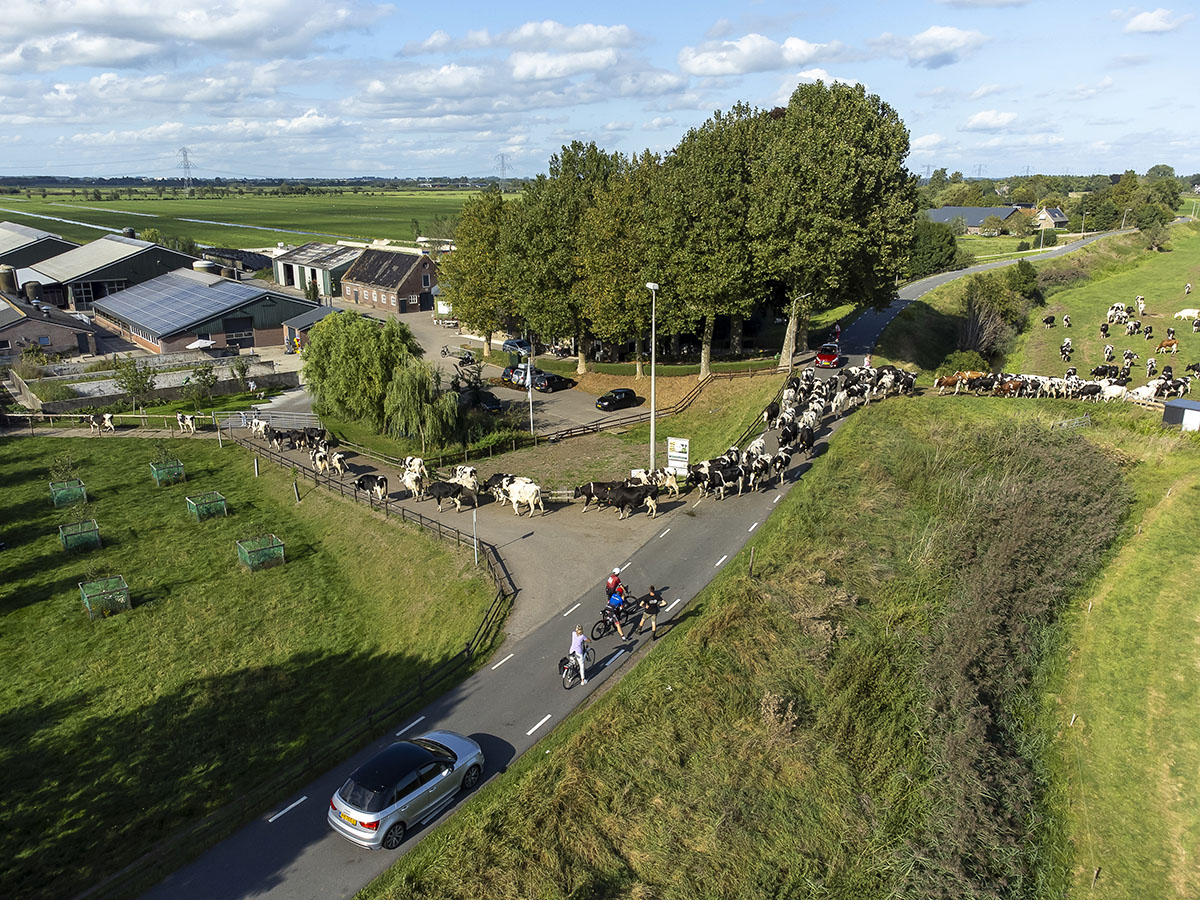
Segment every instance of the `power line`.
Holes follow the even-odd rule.
[[[180,161],[177,167],[184,170],[185,187],[190,191],[193,187],[191,170],[192,166],[189,156],[189,149],[183,146],[178,152]]]

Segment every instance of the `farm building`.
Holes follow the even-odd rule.
[[[9,265],[15,268],[26,267],[78,247],[75,243],[48,232],[18,224],[5,221],[0,223],[0,264]]]
[[[437,263],[427,254],[389,250],[365,249],[343,276],[343,298],[364,305],[404,313],[433,310],[434,301],[433,289],[437,286]]]
[[[49,356],[97,352],[95,330],[91,324],[40,302],[35,305],[19,298],[0,295],[0,361],[7,362],[17,358],[26,347],[38,347]]]
[[[1019,208],[1011,206],[983,207],[969,207],[948,206],[938,209],[927,210],[926,214],[932,221],[947,224],[956,218],[962,217],[966,224],[967,234],[979,234],[984,221],[991,216],[995,216],[1006,222],[1016,215],[1024,215]]]
[[[1042,208],[1033,218],[1033,227],[1040,229],[1067,228],[1068,223],[1068,217],[1058,208]]]
[[[152,243],[121,235],[105,235],[97,240],[18,270],[18,279],[22,288],[36,282],[35,297],[38,291],[47,303],[61,308],[67,306],[77,311],[90,310],[95,300],[123,290],[192,263],[194,257]]]
[[[342,309],[326,306],[321,306],[309,310],[284,322],[284,345],[295,351],[303,349],[308,344],[308,333],[312,326],[329,314],[342,312]]]
[[[283,322],[316,307],[311,301],[271,291],[253,284],[234,281],[206,271],[180,269],[95,301],[94,308],[97,322],[155,353],[178,351],[197,341],[212,343],[202,344],[210,348],[276,346],[283,342]]]
[[[209,247],[204,249],[201,253],[202,258],[212,261],[225,268],[232,268],[239,271],[252,273],[264,269],[270,268],[272,264],[271,257],[264,254],[252,251],[232,248]]]
[[[310,282],[316,282],[319,296],[326,298],[341,295],[341,279],[362,252],[361,248],[310,242],[275,257],[272,263],[276,282],[283,286],[304,290]]]
[[[1163,425],[1179,425],[1183,431],[1200,431],[1200,401],[1196,401],[1182,398],[1177,398],[1165,401],[1163,412]]]

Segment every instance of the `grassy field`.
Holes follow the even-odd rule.
[[[1129,348],[1141,356],[1141,366],[1149,358],[1169,327],[1176,327],[1181,349],[1174,362],[1177,374],[1183,374],[1183,366],[1200,360],[1200,335],[1192,335],[1191,322],[1172,319],[1175,312],[1186,307],[1200,307],[1200,295],[1194,293],[1185,299],[1184,284],[1200,285],[1200,225],[1172,226],[1171,252],[1154,254],[1128,249],[1137,247],[1137,238],[1111,238],[1091,246],[1106,247],[1108,270],[1082,284],[1049,296],[1046,308],[1035,310],[1035,322],[1047,313],[1057,316],[1060,324],[1051,330],[1036,325],[1021,336],[1007,366],[1012,371],[1058,373],[1063,367],[1057,350],[1064,336],[1070,336],[1076,351],[1073,362],[1083,371],[1103,362],[1103,345],[1112,343],[1119,359],[1123,350]],[[1146,298],[1146,315],[1134,317],[1153,327],[1156,339],[1147,342],[1142,334],[1126,337],[1122,326],[1111,326],[1109,339],[1102,338],[1097,326],[1104,321],[1108,307],[1116,301],[1132,304],[1138,294]],[[1069,331],[1061,327],[1061,315],[1070,314],[1073,326]]]
[[[1043,712],[1041,687],[1071,660],[1058,614],[1091,592],[1100,570],[1147,509],[1125,480],[1135,459],[1098,450],[1097,435],[1113,448],[1150,447],[1148,457],[1196,454],[1194,439],[1149,439],[1145,412],[1106,409],[1103,423],[1086,434],[1045,428],[1073,404],[1006,404],[974,399],[925,398],[882,403],[854,416],[754,538],[757,577],[749,579],[740,553],[646,658],[610,690],[555,731],[364,891],[358,898],[576,897],[703,898],[1061,897],[1073,874],[1067,833],[1055,817],[1051,745],[1064,708]],[[1194,822],[1198,807],[1179,802],[1173,810]],[[1192,718],[1177,723],[1182,739]]]
[[[994,237],[988,237],[977,235],[964,234],[957,238],[958,245],[983,261],[985,257],[994,257],[1017,253],[1017,245],[1023,242],[1027,243],[1033,248],[1038,247],[1038,235],[1023,237],[1008,235],[1002,235]]]
[[[81,243],[97,239],[109,229],[135,228],[139,232],[147,228],[157,228],[167,237],[190,237],[201,244],[240,248],[270,247],[281,241],[295,245],[310,241],[390,239],[405,242],[414,241],[413,219],[426,226],[439,216],[458,213],[469,194],[465,192],[427,192],[412,191],[310,196],[278,196],[250,195],[213,199],[152,199],[145,197],[107,201],[72,200],[67,193],[18,200],[0,196],[0,219],[56,233]]]
[[[455,654],[471,636],[494,592],[465,556],[457,556],[422,533],[382,521],[364,508],[303,485],[297,506],[289,473],[267,464],[257,480],[246,452],[205,440],[171,441],[167,447],[186,464],[187,482],[157,489],[148,475],[154,441],[113,438],[27,438],[7,439],[0,466],[5,502],[0,578],[3,600],[0,651],[9,664],[0,689],[5,803],[0,818],[0,879],[8,896],[67,897],[126,864],[171,831],[237,796],[321,744],[402,688],[414,673]],[[88,621],[77,582],[109,574],[124,575],[136,608],[110,618]],[[86,508],[53,509],[47,490],[49,461],[65,451],[75,455],[90,498]],[[252,574],[238,569],[235,540],[270,533],[285,541],[286,565]],[[105,547],[70,557],[59,546],[57,526],[83,518],[96,518]],[[194,523],[187,514],[184,496],[218,489],[230,504],[231,516]]]

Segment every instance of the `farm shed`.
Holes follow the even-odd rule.
[[[272,262],[275,280],[280,285],[304,290],[309,283],[315,281],[320,297],[331,297],[341,294],[341,279],[362,252],[361,248],[310,242],[276,256]]]
[[[37,346],[48,355],[82,353],[97,353],[95,330],[90,323],[43,304],[34,305],[16,297],[0,296],[0,361],[8,361],[19,356],[26,347]]]
[[[1178,398],[1165,401],[1163,415],[1163,424],[1172,426],[1179,425],[1183,431],[1200,431],[1200,401]]]
[[[1068,217],[1058,208],[1043,208],[1034,216],[1033,223],[1033,228],[1043,229],[1066,228],[1068,224]]]
[[[6,221],[0,223],[0,263],[18,268],[30,266],[49,258],[59,255],[80,246],[53,233]]]
[[[42,297],[52,305],[60,307],[68,306],[77,311],[91,310],[94,301],[193,263],[194,257],[145,241],[120,235],[105,235],[97,240],[47,259],[18,271],[18,278],[22,286],[35,282],[39,284]]]
[[[1026,215],[1020,209],[1010,206],[984,207],[971,207],[948,206],[925,211],[931,221],[948,224],[955,218],[963,218],[966,224],[967,234],[979,234],[983,223],[989,216],[996,216],[1006,222],[1015,215]]]
[[[321,306],[314,309],[309,310],[284,322],[284,345],[298,351],[307,345],[308,339],[308,333],[312,326],[329,314],[342,312],[341,309],[325,306]]]
[[[180,269],[96,301],[95,310],[97,321],[148,350],[159,353],[183,350],[195,340],[210,340],[212,348],[234,347],[277,346],[283,341],[283,321],[316,308],[310,300],[274,292],[249,282],[238,282],[204,271]]]
[[[342,294],[345,299],[362,305],[404,313],[432,310],[434,305],[433,289],[437,286],[437,264],[429,255],[398,250],[365,249],[343,276]]]

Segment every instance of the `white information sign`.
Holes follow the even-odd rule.
[[[668,437],[667,442],[668,467],[677,475],[687,475],[689,460],[689,439]]]

